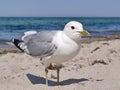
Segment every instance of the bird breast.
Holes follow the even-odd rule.
[[[71,39],[63,33],[61,31],[61,34],[59,34],[55,37],[57,38],[53,40],[53,43],[57,44],[57,46],[58,46],[56,51],[53,55],[52,57],[54,57],[51,59],[58,59],[58,56],[60,60],[61,59],[60,61],[63,61],[61,60],[65,61],[71,59],[76,56],[79,51],[80,47],[76,42]]]

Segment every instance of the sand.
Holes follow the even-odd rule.
[[[49,75],[48,73],[49,79],[49,86],[45,86],[45,76],[44,67],[37,58],[34,58],[24,53],[22,53],[18,50],[12,48],[12,50],[10,49],[0,49],[0,90],[68,90],[66,89],[73,90],[120,90],[120,39],[118,38],[111,39],[107,38],[108,39],[96,40],[91,40],[91,42],[84,43],[82,43],[80,52],[79,53],[74,59],[67,62],[63,63],[63,67],[60,72],[60,78],[61,84],[60,86],[56,86],[56,71],[54,70],[49,70]]]

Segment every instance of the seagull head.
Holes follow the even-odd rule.
[[[77,39],[78,41],[81,37],[82,36],[89,36],[90,35],[88,31],[83,29],[83,25],[79,22],[75,21],[71,21],[67,23],[64,28],[64,33],[70,38],[76,41]]]

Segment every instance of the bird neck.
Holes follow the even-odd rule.
[[[77,33],[75,34],[74,34],[70,32],[67,32],[66,30],[62,32],[69,38],[78,44],[80,44],[81,36],[81,35]]]

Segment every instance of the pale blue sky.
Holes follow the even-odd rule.
[[[120,0],[0,0],[0,16],[27,16],[31,17],[30,16],[46,17],[53,16],[51,17],[58,16],[62,16],[60,17],[69,16],[81,16],[85,17],[85,16],[89,17],[94,16],[105,17],[103,16],[110,17],[120,17]]]

